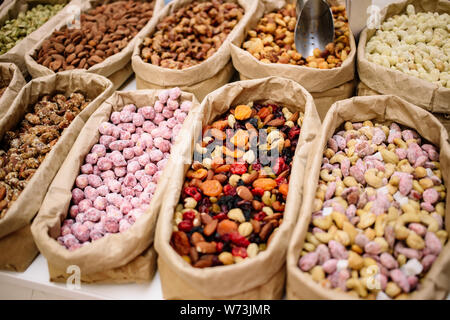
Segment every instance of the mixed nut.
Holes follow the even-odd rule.
[[[367,59],[372,62],[391,69],[400,71],[405,73],[439,85],[450,89],[450,15],[446,13],[441,14],[430,12],[420,12],[416,13],[414,6],[410,4],[407,7],[406,14],[393,16],[386,20],[367,43],[366,47]]]
[[[30,107],[30,112],[25,114],[24,118],[15,129],[6,132],[0,144],[0,218],[4,217],[8,210],[19,196],[42,162],[63,133],[63,130],[68,127],[73,119],[88,105],[89,101],[80,93],[72,93],[67,99],[63,94],[47,95],[43,96],[37,103]]]
[[[176,88],[160,92],[159,99],[153,106],[146,106],[138,108],[132,104],[124,106],[122,110],[111,113],[110,121],[101,123],[98,130],[100,134],[99,143],[94,145],[85,158],[85,163],[80,167],[81,173],[76,179],[72,192],[72,203],[67,217],[61,226],[61,233],[57,240],[69,250],[74,250],[111,233],[124,232],[148,209],[159,179],[169,157],[172,144],[177,136],[188,113],[192,106],[192,101],[180,101],[181,89]]]
[[[179,9],[172,14],[162,19],[156,27],[155,31],[150,37],[146,37],[143,41],[143,45],[141,49],[141,56],[144,61],[154,65],[172,69],[184,69],[198,64],[212,56],[219,48],[223,43],[228,35],[241,19],[244,14],[244,10],[235,1],[229,0],[212,0],[210,1],[194,1]]]
[[[282,222],[289,185],[289,180],[293,158],[298,141],[304,114],[297,112],[293,113],[287,108],[273,104],[250,103],[231,108],[227,114],[203,128],[203,140],[195,145],[194,160],[186,175],[179,203],[176,208],[171,244],[175,251],[194,267],[200,268],[237,263],[249,257],[253,257],[266,249]]]
[[[49,68],[55,72],[66,70],[79,69],[87,69],[101,62],[125,48],[128,44],[147,23],[151,18],[153,14],[154,3],[152,2],[129,0],[124,0],[100,5],[81,14],[81,29],[74,28],[70,30],[66,25],[58,31],[54,31],[51,36],[42,43],[42,47],[34,54],[33,58],[39,63]]]
[[[294,35],[296,24],[296,13],[295,4],[289,3],[283,8],[275,12],[268,13],[259,21],[257,26],[253,29],[248,31],[247,37],[241,46],[263,63],[277,63],[298,65],[322,69],[330,69],[340,67],[347,58],[351,51],[350,44],[350,31],[346,11],[344,6],[331,6],[334,21],[335,31],[335,38],[334,42],[327,44],[326,48],[322,51],[316,47],[313,56],[304,57],[296,51],[294,40]]]
[[[49,20],[53,16],[65,6],[62,4],[57,4],[53,5],[49,4],[39,4],[28,11],[19,13],[16,19],[7,20],[4,25],[0,29],[0,55],[5,53],[14,47],[17,43],[37,29]]]
[[[419,136],[413,129],[402,129],[397,123],[383,124],[366,121],[362,123],[345,122],[344,127],[329,139],[324,153],[319,183],[316,192],[312,217],[298,264],[301,270],[310,273],[313,279],[323,287],[347,292],[361,298],[374,299],[407,298],[409,293],[419,289],[422,280],[440,253],[448,238],[448,233],[444,228],[446,188],[443,184],[438,149]]]

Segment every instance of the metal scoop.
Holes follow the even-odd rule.
[[[323,0],[297,0],[296,8],[297,12],[297,22],[294,36],[295,40],[296,51],[300,53],[305,58],[312,55],[315,48],[322,50],[324,50],[326,45],[334,40],[334,25],[333,16],[329,5]]]

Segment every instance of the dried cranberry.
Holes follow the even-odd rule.
[[[253,195],[255,195],[262,196],[264,193],[264,189],[262,188],[253,188],[251,191]]]
[[[275,183],[276,182],[278,186],[282,184],[288,183],[287,179],[284,177],[279,177],[275,179]]]
[[[178,224],[178,228],[180,231],[189,232],[193,227],[193,222],[190,220],[183,220]]]
[[[225,195],[233,196],[236,195],[236,188],[229,184],[228,184],[223,187],[223,191]]]
[[[242,247],[234,247],[232,250],[232,255],[234,256],[238,256],[244,258],[248,257],[246,249]]]
[[[241,175],[247,172],[247,165],[244,163],[232,163],[231,166],[230,170],[232,174],[236,174]]]
[[[294,137],[298,136],[300,133],[300,128],[296,126],[294,127],[292,127],[291,130],[290,130],[288,135],[290,140],[294,139]]]
[[[223,212],[221,212],[219,213],[212,218],[215,219],[216,219],[220,221],[226,219],[227,217],[227,215]]]
[[[262,167],[260,163],[256,163],[252,164],[252,169],[257,171],[261,170],[261,166]]]
[[[230,233],[230,238],[233,243],[238,246],[243,247],[247,247],[250,243],[245,237],[241,235],[237,232],[232,232],[234,233]]]
[[[253,219],[258,221],[262,221],[266,216],[266,213],[265,213],[261,211],[261,212],[254,214]]]
[[[288,167],[285,162],[283,158],[279,157],[280,158],[277,158],[274,167],[273,165],[273,170],[276,175],[280,174],[282,172],[288,168]]]
[[[223,243],[229,243],[231,241],[231,237],[229,233],[225,233],[227,234],[223,234],[221,237],[221,241],[223,241]]]
[[[195,199],[197,202],[201,200],[202,197],[200,193],[196,187],[186,187],[184,190],[185,193]]]
[[[217,242],[216,245],[216,252],[220,253],[221,252],[222,252],[224,244],[221,242]]]
[[[195,212],[192,210],[190,210],[183,213],[183,220],[192,220],[190,221],[194,220],[195,216]]]

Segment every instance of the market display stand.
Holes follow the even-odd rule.
[[[47,262],[44,256],[39,255],[28,268],[25,272],[21,273],[6,271],[0,271],[0,299],[24,299],[28,300],[45,299],[132,299],[159,300],[163,299],[159,275],[158,271],[151,282],[146,284],[81,284],[80,289],[71,289],[64,283],[54,283],[49,281],[49,276]],[[136,90],[136,81],[133,75],[120,89],[125,91],[130,90]]]

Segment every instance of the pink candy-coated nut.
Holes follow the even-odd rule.
[[[346,147],[347,142],[345,138],[343,136],[339,135],[334,135],[333,138],[336,141],[338,149],[343,151]]]
[[[384,291],[386,289],[388,281],[388,277],[387,276],[383,274],[379,274],[379,278],[381,289],[382,290]]]
[[[76,217],[79,212],[79,208],[78,205],[72,205],[70,208],[69,212],[71,217],[74,218]]]
[[[327,274],[331,274],[334,273],[337,269],[337,264],[338,260],[336,259],[330,259],[326,261],[322,264],[323,271],[324,270]]]
[[[424,257],[421,262],[423,267],[423,272],[427,272],[431,267],[435,260],[436,260],[437,256],[432,254],[429,254]]]
[[[381,250],[381,246],[379,243],[372,241],[370,242],[368,242],[364,247],[365,252],[371,254],[376,255],[380,254]]]
[[[134,132],[131,136],[131,140],[134,144],[135,143],[140,139],[141,134],[135,133]]]
[[[135,105],[133,104],[127,104],[129,105],[125,105],[122,110],[122,111],[131,112],[131,113],[136,112],[136,108],[137,109]]]
[[[390,271],[390,276],[393,281],[405,292],[408,293],[410,290],[410,286],[408,281],[404,273],[399,269],[395,269]]]
[[[158,127],[157,127],[153,129],[152,128],[151,133],[152,137],[155,138],[161,137],[163,132],[162,133],[162,128]]]
[[[115,179],[116,177],[116,176],[112,170],[106,170],[108,171],[101,172],[100,176],[103,181],[105,181],[109,179]]]
[[[95,230],[91,230],[90,233],[90,239],[93,241],[95,241],[103,237],[104,235],[104,234]]]
[[[85,212],[90,208],[92,207],[92,201],[88,199],[83,199],[83,200],[79,202],[78,207],[78,212]]]
[[[313,267],[317,265],[318,260],[319,256],[317,252],[310,252],[308,253],[302,257],[300,259],[298,264],[301,270],[306,272],[313,268]]]
[[[141,169],[141,166],[138,161],[132,160],[134,161],[129,162],[127,166],[127,170],[129,173],[133,173],[133,174],[137,171]]]
[[[124,110],[123,109],[120,113],[120,121],[123,123],[127,123],[131,122],[133,117],[132,112]]]
[[[142,127],[145,132],[150,133],[156,128],[158,127],[151,121],[145,121]]]
[[[122,130],[130,132],[131,134],[135,132],[136,132],[136,126],[132,123],[122,123],[118,125],[118,129],[119,128]]]
[[[94,230],[100,233],[104,234],[106,232],[104,228],[104,223],[100,221],[100,222],[95,223],[93,227],[93,231]],[[106,217],[106,213],[105,214],[102,218],[104,220]],[[105,217],[104,219],[103,217],[104,217]]]
[[[407,279],[408,282],[411,290],[413,290],[417,287],[419,279],[415,276],[408,276]]]
[[[391,129],[388,137],[388,143],[393,143],[394,139],[398,138],[399,139],[403,138],[402,137],[401,132],[400,132],[396,130]]]
[[[356,166],[351,166],[349,170],[351,176],[353,176],[359,183],[364,184],[365,184],[364,171],[360,168]]]
[[[135,192],[132,188],[124,186],[125,185],[122,185],[121,190],[121,195],[125,197],[125,196],[132,195],[130,196],[135,196]]]
[[[105,220],[104,224],[105,226],[105,230],[110,233],[117,233],[119,230],[119,224],[115,219],[108,217]]]
[[[93,170],[92,174],[99,176],[101,175],[101,170],[97,167],[99,166],[95,165],[93,166]]]
[[[123,155],[126,160],[128,160],[134,158],[135,154],[134,153],[133,148],[126,148],[124,149],[123,150]]]
[[[95,199],[93,204],[96,209],[102,211],[106,209],[108,203],[105,197],[102,197],[100,196]]]
[[[141,203],[145,204],[149,204],[150,203],[152,198],[152,194],[148,192],[145,191],[145,189],[144,188],[144,193],[143,191],[139,196],[139,200],[140,198]]]
[[[117,139],[121,138],[120,137],[121,132],[123,132],[123,131],[119,126],[122,126],[121,125],[120,123],[118,126],[114,126],[112,129],[112,134],[110,135]]]
[[[137,182],[135,175],[130,173],[126,175],[123,182],[123,185],[127,187],[132,187],[136,186]]]
[[[108,122],[102,122],[99,126],[98,131],[99,129],[100,134],[105,135],[111,135],[112,133],[112,129],[114,126],[114,125]]]
[[[86,164],[85,164],[81,166],[81,170],[82,174],[92,174],[93,172],[93,168],[92,164],[88,163]]]
[[[325,200],[328,200],[332,198],[333,197],[336,190],[336,182],[331,182],[330,184],[329,182],[325,195]]]
[[[155,110],[154,108],[150,106],[146,106],[139,109],[139,113],[147,120],[153,120],[156,114]]]
[[[394,269],[398,268],[398,263],[392,255],[388,253],[384,252],[385,253],[382,253],[380,257],[380,261],[383,266],[388,269]]]
[[[139,182],[145,175],[145,171],[143,170],[139,170],[137,171],[136,171],[134,175],[135,175],[136,178]]]
[[[153,177],[149,175],[145,175],[141,177],[140,181],[140,185],[144,188],[145,188],[153,181]]]
[[[160,137],[154,139],[154,144],[156,148],[160,150],[160,151],[164,153],[165,152],[169,152],[171,147],[171,143],[167,140],[164,139]]]
[[[168,90],[164,90],[160,92],[158,96],[159,100],[160,103],[165,104],[167,101],[170,95],[170,91]]]
[[[162,111],[162,115],[167,119],[171,118],[173,115],[173,111],[170,110],[166,108]]]
[[[149,154],[150,158],[152,162],[156,162],[162,160],[163,158],[163,152],[157,149],[153,149]]]
[[[132,135],[129,131],[121,130],[119,136],[120,140],[131,140],[131,135]]]
[[[377,145],[379,145],[385,141],[386,140],[386,136],[384,132],[381,128],[375,127],[373,131],[373,135],[372,142],[373,143]]]
[[[65,221],[64,219],[62,226],[71,226],[76,222],[72,219],[66,219]]]
[[[114,124],[116,125],[120,123],[120,112],[114,111],[116,112],[112,112],[110,117],[110,121]]]
[[[106,135],[101,135],[99,139],[100,144],[105,146],[107,148],[109,147],[110,143],[117,140],[118,139],[112,136]],[[92,164],[94,164],[97,162],[95,161],[96,162]]]
[[[329,138],[327,144],[328,148],[332,149],[336,154],[338,151],[338,145],[335,139],[331,138]]]
[[[169,98],[172,100],[177,100],[180,96],[182,92],[180,88],[179,87],[175,87],[171,89],[169,89]]]
[[[167,127],[171,129],[173,129],[177,124],[178,123],[176,119],[172,117],[173,118],[169,118],[167,121]]]
[[[152,176],[158,171],[157,165],[156,165],[153,163],[147,163],[149,164],[145,165],[144,172],[145,170],[145,174]]]
[[[387,277],[389,277],[389,271],[386,267],[382,265],[379,257],[377,255],[378,259],[375,261],[377,261],[377,265],[379,269],[380,274],[382,274],[386,276]]]
[[[167,163],[168,159],[163,159],[157,162],[157,166],[159,171],[163,171]]]
[[[137,197],[133,197],[130,202],[133,207],[134,208],[138,208],[140,207],[142,203],[140,199]]]
[[[71,234],[72,230],[71,232],[71,227],[67,225],[66,226],[62,226],[61,229],[61,236],[64,236],[68,234]]]
[[[152,135],[146,132],[142,134],[139,141],[140,141],[141,144],[143,149],[145,148],[149,148],[153,147],[154,143]]]
[[[127,230],[131,227],[131,225],[126,219],[122,219],[119,223],[119,232],[121,232],[121,233],[126,231]]]
[[[156,101],[154,107],[155,112],[157,113],[161,113],[163,111],[164,107],[164,103],[160,102],[161,101]]]
[[[419,137],[417,133],[415,131],[408,129],[402,131],[402,137],[404,141],[407,141],[413,139],[417,139]]]
[[[109,146],[110,149],[116,151],[121,151],[125,148],[134,146],[133,145],[133,143],[129,140],[116,140],[118,141],[113,141]]]
[[[328,246],[332,257],[336,259],[347,259],[348,257],[348,253],[345,248],[342,244],[334,240],[330,240],[332,241],[329,241]]]
[[[402,243],[401,244],[400,242],[396,244],[394,250],[395,253],[403,254],[405,256],[409,259],[415,259],[420,260],[422,255],[419,251],[415,249],[409,248],[404,247]]]
[[[426,153],[427,151],[428,157],[429,157],[431,161],[438,161],[439,159],[439,154],[434,146],[429,144],[424,144],[423,146],[422,144],[422,148]]]
[[[98,159],[98,155],[95,153],[91,153],[87,154],[85,158],[85,162],[90,164],[92,165],[96,164]]]
[[[401,148],[397,148],[396,150],[395,148],[395,152],[397,156],[398,156],[400,160],[406,159],[407,155],[407,151],[406,150]]]
[[[126,175],[127,171],[126,167],[125,166],[123,167],[118,167],[114,168],[114,172],[117,177],[124,177]]]
[[[89,184],[88,179],[88,175],[84,174],[82,174],[78,176],[75,181],[75,184],[78,188],[83,189]]]
[[[155,118],[153,120],[154,124],[159,125],[159,123],[165,120],[165,118],[161,113],[157,113],[155,116]]]
[[[79,240],[72,234],[68,234],[64,236],[62,240],[64,244],[67,248],[69,248],[77,244],[79,244]]]
[[[141,127],[143,124],[145,120],[143,116],[144,115],[138,114],[140,113],[136,113],[132,115],[132,120],[133,124],[137,127]]]
[[[99,196],[98,191],[97,192],[96,188],[97,187],[87,186],[84,191],[85,195],[85,198],[90,200],[93,201]]]
[[[120,207],[120,211],[124,214],[128,214],[133,208],[133,207],[129,201],[124,200],[121,205]]]
[[[178,109],[179,108],[179,104],[176,100],[170,99],[167,102],[166,109],[164,110],[168,110],[173,112],[174,111]],[[169,118],[171,117],[166,117]]]
[[[102,144],[96,144],[92,147],[91,152],[97,154],[98,157],[104,157],[106,154],[106,147]]]
[[[428,161],[428,157],[425,155],[421,155],[423,156],[419,156],[416,160],[414,164],[414,168],[416,168],[422,166]]]
[[[360,140],[360,142],[356,143],[355,147],[355,151],[361,158],[365,158],[364,157],[372,154],[373,153],[373,149],[372,148],[368,142],[363,140]]]
[[[116,220],[117,222],[121,219],[123,218],[123,213],[118,209],[125,200],[123,199],[122,198],[119,206],[116,206],[112,205],[106,207],[106,217],[112,218]]]
[[[116,167],[124,166],[127,164],[125,159],[122,153],[118,151],[114,151],[108,155],[110,159]]]
[[[183,102],[182,102],[180,106],[180,110],[187,113],[189,112],[193,105],[194,104],[190,101],[185,101]]]
[[[85,225],[79,223],[75,223],[72,227],[72,232],[73,234],[79,241],[84,242],[89,240],[90,231],[89,230]]]
[[[318,255],[318,264],[321,265],[323,264],[331,258],[329,250],[327,246],[323,244],[319,244],[321,245],[318,245],[315,251]]]
[[[101,211],[95,208],[90,208],[86,211],[85,216],[86,214],[86,220],[90,221],[95,222],[99,221],[101,217]]]
[[[152,179],[153,177],[153,181],[155,184],[155,189],[156,187],[156,183],[158,183],[160,176],[161,178],[162,172],[163,171],[158,171],[153,175]]]
[[[417,234],[422,237],[425,236],[426,232],[427,232],[427,228],[423,225],[419,223],[410,223],[408,226],[409,229],[413,231]]]
[[[439,194],[436,190],[432,188],[429,188],[425,190],[423,194],[423,198],[425,202],[432,204],[436,203],[439,199],[440,195]]]
[[[112,179],[107,181],[107,185],[109,189],[112,193],[118,193],[120,192],[121,184],[116,180],[112,180]]]
[[[404,174],[400,175],[399,187],[399,191],[402,195],[406,196],[409,194],[413,187],[413,176],[409,174]],[[393,174],[397,174],[397,172]]]
[[[427,232],[425,236],[425,240],[426,248],[427,249],[429,254],[432,254],[438,256],[442,249],[442,244],[439,239],[435,234],[434,232]]]
[[[149,162],[150,164],[150,158],[149,154],[145,153],[143,155],[139,156],[138,161],[138,163],[141,165],[139,166],[145,167]]]
[[[363,248],[369,243],[369,239],[363,233],[359,233],[355,238],[355,244],[362,248]]]
[[[179,113],[179,114],[175,116],[176,120],[180,123],[183,123],[187,116],[188,115],[184,112],[183,112]]]
[[[420,205],[422,209],[428,212],[433,212],[434,210],[434,206],[430,203],[426,202],[422,202],[421,205]]]
[[[346,269],[338,271],[337,271],[328,277],[330,281],[333,288],[339,288],[343,291],[347,290],[346,286],[346,282],[350,277],[350,272]]]
[[[438,225],[438,228],[441,229],[443,228],[443,221],[444,223],[442,216],[441,217],[438,213],[434,212],[430,215],[437,221]]]
[[[133,187],[134,192],[135,190],[135,195],[136,197],[139,196],[140,192],[141,194],[144,189],[142,185],[138,183]]]
[[[93,188],[97,188],[103,184],[101,177],[93,174],[89,174],[91,175],[88,175],[88,179],[89,185],[93,187]],[[86,190],[85,191],[86,193]]]
[[[179,123],[172,129],[172,133],[175,138],[181,130],[182,128],[182,124],[179,124]]]
[[[98,169],[102,171],[106,171],[112,169],[113,165],[113,162],[109,159],[105,157],[102,157],[98,159],[97,163]]]

